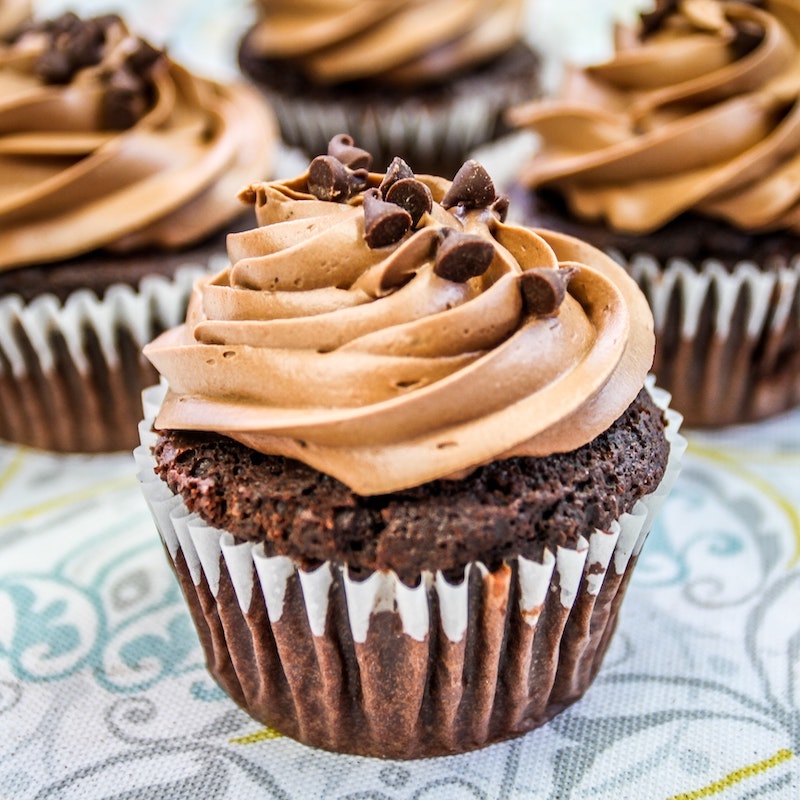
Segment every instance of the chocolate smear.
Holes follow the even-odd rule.
[[[414,178],[403,178],[393,183],[384,196],[386,201],[400,206],[410,214],[412,227],[416,227],[424,214],[431,212],[433,203],[431,191],[425,184]]]
[[[367,151],[354,145],[354,141],[352,137],[343,133],[336,136],[331,139],[328,146],[328,155],[333,157],[350,168],[354,170],[364,169],[369,170],[372,164],[372,155]]]
[[[318,156],[310,163],[308,175],[308,190],[320,200],[339,202],[345,202],[354,194],[361,190],[365,184],[367,175],[366,170],[352,171],[340,161],[332,156]]]
[[[530,314],[536,316],[554,316],[564,300],[569,281],[578,271],[576,267],[568,267],[556,268],[542,267],[529,269],[523,272],[519,279],[522,295],[526,310]]]
[[[409,212],[394,203],[387,202],[381,199],[380,192],[376,187],[366,191],[363,196],[364,218],[364,237],[369,247],[373,249],[387,246],[398,242],[410,229],[412,221]]]
[[[389,188],[397,181],[415,177],[413,172],[407,163],[397,155],[391,162],[379,187],[380,191],[385,195]]]
[[[454,282],[463,283],[472,278],[483,274],[488,268],[494,257],[494,245],[490,242],[477,235],[462,233],[451,228],[443,228],[441,232],[442,240],[437,251],[434,266],[434,273],[440,277]]]
[[[484,208],[490,206],[494,201],[496,197],[495,187],[491,178],[483,166],[475,160],[467,160],[456,174],[450,187],[441,203],[444,208],[448,208],[459,205],[469,208]]]

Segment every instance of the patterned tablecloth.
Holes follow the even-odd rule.
[[[259,726],[222,694],[205,671],[200,646],[134,477],[132,456],[61,457],[0,445],[0,800],[54,800],[220,798],[419,800],[434,798],[637,800],[798,798],[800,788],[800,410],[772,422],[711,436],[691,435],[684,470],[644,550],[623,608],[620,626],[598,678],[586,697],[541,729],[515,741],[463,756],[415,762],[391,762],[333,755],[307,748]],[[127,4],[140,27],[194,66],[218,73],[231,68],[230,47],[246,18],[244,3],[143,0]],[[609,0],[601,13],[599,0],[538,0],[540,11],[567,29],[580,15],[627,11],[637,0]],[[85,0],[70,6],[106,10],[111,4]],[[43,11],[57,10],[65,3],[42,1]],[[216,48],[195,45],[213,35]]]
[[[584,698],[545,727],[518,740],[464,756],[413,762],[390,762],[333,755],[307,748],[262,728],[223,695],[204,670],[200,646],[135,480],[131,456],[56,456],[0,445],[0,798],[175,800],[182,798],[343,798],[367,800],[419,800],[426,798],[667,800],[673,798],[797,798],[800,788],[800,410],[775,421],[717,436],[692,435],[684,469],[644,550],[625,601],[620,626],[596,682]]]

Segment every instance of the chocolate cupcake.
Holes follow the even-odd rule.
[[[569,71],[557,100],[517,107],[508,115],[515,125],[537,132],[542,146],[521,171],[513,195],[521,221],[574,234],[606,250],[627,266],[644,291],[654,311],[657,341],[654,370],[690,426],[713,426],[752,421],[783,411],[800,402],[800,185],[793,179],[800,140],[800,87],[793,70],[800,44],[800,11],[794,3],[778,0],[757,3],[684,1],[659,3],[652,13],[642,15],[638,28],[619,30],[615,55],[609,62]]]
[[[539,92],[539,58],[522,39],[524,4],[519,0],[453,3],[381,0],[368,3],[335,2],[322,5],[312,0],[256,0],[257,20],[240,43],[239,60],[242,70],[265,91],[276,111],[284,139],[312,156],[324,151],[330,137],[347,130],[372,153],[381,169],[397,154],[413,163],[417,171],[452,177],[471,150],[503,133],[502,111],[511,104],[535,97]]]
[[[147,392],[137,460],[142,487],[190,608],[212,674],[229,695],[256,719],[305,743],[333,751],[406,759],[463,752],[526,733],[582,696],[600,667],[632,569],[654,517],[676,474],[684,443],[677,433],[679,419],[647,377],[654,346],[651,315],[641,291],[613,260],[578,240],[505,224],[506,204],[479,163],[467,162],[452,181],[414,174],[401,158],[384,174],[369,173],[369,156],[342,136],[296,180],[252,184],[241,197],[254,205],[260,228],[229,237],[230,267],[197,283],[185,324],[161,335],[144,349],[166,382]]]
[[[200,273],[218,269],[225,256],[224,232],[254,224],[234,195],[255,174],[268,178],[277,130],[269,107],[251,86],[224,86],[191,74],[129,30],[116,15],[82,19],[69,12],[56,19],[15,26],[0,39],[0,80],[3,160],[0,183],[0,439],[57,451],[91,452],[127,449],[135,444],[142,388],[152,383],[156,374],[140,354],[144,342],[183,319],[192,283]]]

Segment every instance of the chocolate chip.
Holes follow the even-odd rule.
[[[328,155],[335,158],[353,170],[364,169],[369,170],[372,163],[372,155],[367,151],[361,148],[354,146],[354,141],[352,137],[346,134],[339,134],[331,139],[328,146]]]
[[[385,195],[386,201],[400,206],[410,214],[412,227],[416,227],[423,215],[431,211],[433,203],[431,191],[425,184],[414,178],[404,178],[392,183]]]
[[[442,200],[442,206],[448,208],[458,205],[462,205],[468,208],[482,208],[487,207],[495,200],[496,194],[494,185],[488,173],[480,163],[474,160],[467,160],[457,172],[450,187]]]
[[[490,207],[498,216],[501,222],[505,222],[506,220],[510,204],[510,198],[506,195],[500,195],[495,200]]]
[[[652,11],[640,14],[641,30],[641,38],[646,39],[661,28],[666,18],[678,10],[678,0],[656,0],[656,4]]]
[[[483,274],[488,268],[494,257],[494,248],[493,244],[477,235],[462,233],[451,228],[443,228],[441,232],[442,240],[437,251],[434,266],[434,273],[440,277],[454,282],[463,283],[472,278]]]
[[[397,181],[415,177],[413,172],[407,163],[397,155],[391,162],[379,187],[380,190],[384,196],[390,187]]]
[[[65,52],[50,49],[44,51],[38,56],[34,65],[34,74],[44,82],[48,84],[66,84],[70,82],[74,73],[73,64]]]
[[[365,170],[352,171],[337,159],[331,156],[318,156],[310,163],[308,175],[308,187],[310,192],[320,200],[339,202],[345,202],[365,186],[367,174]]]
[[[363,196],[364,220],[364,237],[369,247],[373,249],[396,243],[407,233],[411,226],[411,215],[398,205],[382,200],[378,188],[373,188],[366,191]]]
[[[140,78],[123,67],[110,74],[106,77],[105,91],[101,104],[101,121],[104,128],[108,130],[124,130],[131,127],[146,113],[148,106],[146,95],[146,86]]]
[[[758,47],[764,41],[765,31],[762,27],[751,21],[747,20],[740,20],[735,23],[735,35],[731,45],[736,58],[743,58]]]
[[[539,316],[551,316],[556,314],[565,297],[568,283],[577,270],[575,267],[552,268],[543,267],[528,269],[522,273],[519,280],[523,299],[527,312],[532,315]]]
[[[139,38],[136,42],[136,47],[127,57],[125,63],[128,68],[137,75],[144,76],[148,74],[153,66],[163,55],[162,51],[154,47],[146,41]]]

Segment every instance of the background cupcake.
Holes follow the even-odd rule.
[[[234,195],[254,173],[268,177],[276,134],[271,112],[255,91],[242,85],[225,86],[189,73],[129,30],[120,18],[112,15],[84,20],[68,13],[9,32],[0,45],[0,78],[3,167],[0,176],[0,438],[52,450],[93,451],[124,449],[134,442],[141,387],[153,381],[153,371],[140,355],[141,346],[159,331],[181,320],[193,277],[224,254],[224,231],[250,223]]]
[[[615,56],[609,62],[569,71],[556,101],[519,107],[509,114],[514,123],[539,135],[541,148],[519,174],[519,183],[530,191],[514,193],[517,211],[526,222],[573,232],[613,253],[628,266],[647,295],[655,315],[658,342],[654,370],[690,425],[717,425],[754,420],[786,409],[800,401],[800,270],[796,257],[800,249],[796,155],[800,139],[799,83],[794,69],[800,40],[800,14],[795,4],[779,0],[759,4],[687,1],[660,4],[635,27],[619,29]]]
[[[524,3],[519,0],[459,3],[380,0],[369,3],[257,0],[257,21],[243,38],[239,54],[241,68],[265,90],[278,115],[284,140],[312,156],[324,151],[330,137],[346,130],[374,155],[377,165],[384,169],[395,154],[411,160],[417,171],[452,176],[473,148],[495,138],[503,129],[502,110],[511,104],[537,95],[539,59],[523,41]]]
[[[369,157],[344,136],[295,180],[252,184],[242,197],[255,205],[260,228],[229,237],[230,268],[198,282],[185,323],[150,343],[145,352],[169,383],[166,398],[149,394],[137,458],[142,486],[192,612],[212,675],[255,718],[308,744],[340,752],[403,758],[462,752],[525,733],[583,695],[599,667],[634,563],[657,510],[675,475],[682,446],[663,394],[644,386],[653,351],[652,317],[635,283],[608,257],[581,242],[556,234],[540,234],[503,223],[507,206],[480,165],[469,161],[451,182],[426,176],[418,180],[405,162],[395,159],[386,174],[367,173]]]

